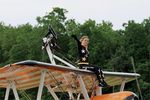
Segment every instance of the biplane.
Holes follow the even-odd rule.
[[[96,77],[94,73],[88,70],[83,69],[79,69],[75,66],[71,64],[52,53],[52,48],[57,45],[55,42],[56,38],[57,38],[55,33],[54,30],[50,29],[48,35],[44,38],[43,39],[43,48],[45,48],[46,49],[51,62],[51,63],[42,62],[33,60],[28,60],[22,61],[7,65],[1,68],[0,69],[0,88],[6,88],[5,99],[3,100],[8,100],[10,91],[10,89],[12,89],[16,100],[19,100],[19,96],[17,91],[22,90],[27,90],[33,88],[38,87],[37,96],[37,100],[41,100],[43,88],[45,86],[48,90],[54,99],[55,100],[60,100],[60,99],[57,95],[58,91],[60,93],[64,92],[68,94],[69,95],[68,100],[99,100],[138,100],[138,97],[132,92],[128,91],[124,91],[125,83],[135,80],[136,78],[140,76],[139,74],[135,73],[113,72],[104,71],[105,79],[109,86],[113,86],[120,85],[120,91],[118,92],[113,93],[105,94],[102,93],[102,87],[97,86],[98,83]],[[56,64],[55,60],[61,61],[60,62],[64,65],[60,65]]]

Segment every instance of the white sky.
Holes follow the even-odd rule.
[[[3,21],[6,25],[10,24],[14,26],[20,25],[23,24],[28,23],[28,22],[33,25],[37,24],[36,19],[37,16],[43,16],[48,12],[52,11],[53,6],[54,7],[59,7],[68,10],[68,14],[66,15],[68,18],[72,18],[76,20],[77,22],[82,23],[89,19],[89,18],[95,20],[96,20],[97,24],[102,22],[102,20],[109,21],[114,25],[114,29],[121,29],[123,23],[128,21],[129,20],[134,20],[137,22],[141,22],[145,19],[149,18],[150,16],[150,0],[0,0],[0,22]]]

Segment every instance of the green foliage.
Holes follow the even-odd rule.
[[[52,25],[56,31],[56,32],[60,32],[60,33],[65,31],[64,22],[66,20],[66,16],[65,15],[67,12],[68,11],[62,8],[55,7],[54,9],[53,7],[53,11],[42,17],[37,17],[37,20],[40,26],[46,26],[46,27],[50,25]]]
[[[68,58],[70,61],[75,62],[78,60],[77,55],[76,42],[71,37],[72,34],[76,34],[79,39],[83,35],[88,35],[90,39],[89,49],[90,53],[90,63],[96,65],[101,66],[103,70],[129,72],[133,72],[132,64],[131,61],[131,57],[133,57],[135,61],[136,72],[141,74],[139,80],[142,92],[145,92],[144,96],[144,100],[148,100],[150,98],[150,94],[148,94],[150,91],[150,71],[149,73],[150,67],[150,18],[146,19],[141,23],[137,23],[133,21],[130,21],[124,25],[125,30],[113,30],[112,23],[103,21],[102,23],[98,23],[94,20],[90,19],[86,21],[82,24],[76,22],[75,19],[68,19],[65,15],[67,12],[67,10],[57,7],[52,9],[54,10],[41,17],[37,17],[38,26],[33,26],[28,23],[17,27],[10,26],[12,25],[6,26],[2,21],[0,24],[0,66],[3,66],[9,63],[13,63],[18,61],[30,59],[41,61],[49,62],[48,56],[47,56],[46,52],[41,49],[42,43],[42,37],[46,34],[48,30],[48,26],[51,25],[58,34],[58,44],[60,48],[58,48],[53,52],[65,59]],[[35,96],[37,93],[37,87],[26,91],[33,100],[37,98]],[[126,85],[128,90],[132,90],[138,94],[136,84],[137,83],[133,82]],[[45,88],[44,88],[42,98],[44,100],[54,100]],[[0,92],[1,97],[0,99],[4,97],[4,93],[5,89],[1,89]],[[19,91],[21,100],[26,100],[26,98]],[[107,93],[112,91],[106,89],[105,92]],[[61,98],[65,100],[65,96]],[[59,94],[60,98],[62,94]],[[115,91],[119,88],[115,88],[117,89],[113,91]]]

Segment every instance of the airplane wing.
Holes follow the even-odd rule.
[[[70,90],[71,88],[73,92],[81,92],[80,86],[78,81],[77,79],[78,75],[81,75],[85,84],[87,91],[91,91],[91,89],[94,83],[98,83],[96,79],[96,77],[94,73],[90,71],[82,69],[75,68],[71,68],[66,66],[58,65],[53,65],[49,63],[47,63],[31,60],[25,60],[27,61],[23,61],[8,65],[4,66],[5,67],[0,68],[0,88],[6,88],[9,82],[10,81],[14,81],[16,86],[16,89],[19,90],[24,90],[37,87],[39,86],[40,78],[42,69],[47,71],[45,78],[45,85],[50,85],[56,93],[57,92],[63,92],[67,91],[68,87]],[[127,82],[134,80],[137,77],[141,75],[134,73],[113,72],[109,72],[105,71],[104,70],[105,80],[110,86],[120,85],[124,80]]]

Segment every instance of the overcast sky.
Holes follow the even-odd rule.
[[[112,22],[114,30],[115,29],[121,29],[123,23],[128,21],[129,20],[134,20],[139,23],[146,19],[150,17],[150,0],[0,0],[0,22],[2,21],[7,24],[6,25],[10,24],[14,26],[20,25],[22,24],[29,23],[33,25],[37,25],[36,18],[38,16],[43,16],[48,12],[52,11],[53,6],[54,7],[59,7],[68,10],[68,14],[66,15],[68,18],[72,18],[76,20],[77,22],[82,23],[89,19],[89,18],[95,20],[96,20],[97,23],[101,23],[102,21],[103,20]]]

